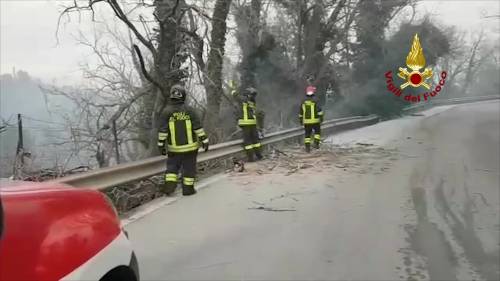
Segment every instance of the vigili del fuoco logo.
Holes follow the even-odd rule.
[[[399,87],[395,87],[391,70],[385,73],[387,89],[397,97],[403,97],[406,101],[413,102],[427,101],[432,97],[434,97],[439,94],[445,84],[447,75],[447,71],[441,71],[440,78],[438,85],[435,86],[433,90],[422,94],[414,95],[410,94],[404,95],[403,90],[409,86],[416,88],[423,87],[428,90],[431,90],[431,82],[427,80],[432,77],[433,73],[432,68],[425,68],[422,73],[420,70],[425,67],[426,63],[422,47],[421,46],[418,34],[415,34],[411,48],[406,60],[406,64],[408,68],[399,67],[399,71],[398,76],[405,81]]]

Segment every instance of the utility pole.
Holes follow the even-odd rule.
[[[19,114],[17,115],[18,123],[18,141],[17,146],[16,155],[18,155],[21,153],[22,153],[24,147],[23,146],[23,135],[22,122],[22,118],[21,114]]]
[[[14,168],[13,175],[14,173],[14,179],[20,179],[22,176],[22,172],[24,164],[24,154],[23,135],[22,118],[21,114],[17,114],[18,124],[18,138]]]
[[[112,125],[113,134],[114,138],[114,143],[115,151],[116,163],[119,164],[120,164],[120,157],[119,152],[118,141],[116,125],[116,120],[113,120]]]

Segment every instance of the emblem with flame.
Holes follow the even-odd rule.
[[[409,86],[418,87],[423,86],[428,89],[430,89],[430,85],[426,83],[426,80],[431,77],[433,73],[431,69],[427,68],[422,72],[419,70],[424,67],[426,63],[422,48],[419,39],[418,34],[415,34],[411,48],[411,49],[406,59],[406,65],[411,69],[410,73],[407,68],[400,67],[399,70],[398,76],[407,81],[400,86],[401,90]]]

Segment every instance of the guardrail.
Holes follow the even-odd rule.
[[[467,97],[447,99],[432,99],[428,102],[422,102],[418,104],[412,106],[406,107],[403,111],[407,113],[411,112],[418,111],[434,106],[459,104],[472,102],[476,102],[492,100],[500,99],[500,95],[487,95],[489,96]]]
[[[166,156],[158,156],[150,158],[95,170],[52,180],[51,182],[62,183],[68,184],[77,187],[85,187],[100,190],[104,190],[111,187],[150,177],[164,172]],[[322,125],[322,131],[328,133],[332,131],[339,131],[361,127],[373,124],[378,122],[379,117],[375,115],[368,116],[359,116],[336,119],[325,121]],[[198,162],[202,162],[230,156],[243,151],[242,143],[241,139],[229,142],[212,145],[210,151],[200,153],[198,157]],[[444,100],[436,100],[430,103],[416,105],[407,108],[403,111],[410,112],[424,109],[428,106],[481,101],[487,100],[500,99],[500,96],[482,96],[484,97],[463,98]],[[270,134],[261,141],[264,146],[301,137],[303,134],[303,127],[298,127]]]
[[[77,187],[85,187],[99,190],[103,190],[115,186],[150,177],[164,172],[166,156],[159,156],[146,159],[94,170],[88,172],[67,176],[50,181],[52,182],[68,184]],[[233,141],[212,145],[208,152],[201,152],[198,157],[198,163],[230,156],[243,151],[242,143],[241,139]],[[339,131],[356,127],[361,127],[378,122],[378,117],[374,115],[370,116],[360,116],[343,118],[325,121],[322,126],[322,130],[327,132],[334,129]],[[303,128],[299,127],[269,134],[261,141],[264,146],[299,137],[303,135]]]

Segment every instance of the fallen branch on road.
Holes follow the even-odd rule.
[[[262,207],[257,207],[247,208],[250,210],[259,210],[275,212],[280,212],[293,211],[297,211],[294,209],[276,209],[268,207],[266,207],[260,206]]]
[[[374,146],[374,144],[370,143],[366,143],[359,142],[355,143],[356,145],[365,146]]]
[[[293,195],[299,195],[302,193],[291,193],[287,192],[286,194],[282,194],[282,195],[271,198],[270,199],[269,201],[273,201],[273,200],[285,198],[289,198],[295,201],[299,201],[299,200],[293,197],[290,196]]]

